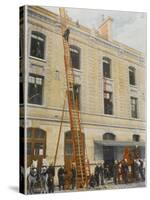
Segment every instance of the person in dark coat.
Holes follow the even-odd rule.
[[[76,185],[76,176],[77,174],[75,166],[73,164],[71,171],[71,181],[72,189],[74,189]]]
[[[54,191],[54,183],[55,169],[54,165],[51,163],[47,170],[48,176],[48,188],[50,193],[53,193]]]
[[[133,167],[134,169],[134,178],[135,182],[138,182],[139,180],[139,167],[138,163],[136,159],[134,159]]]
[[[104,163],[103,160],[100,164],[99,170],[101,182],[101,185],[104,185]]]
[[[144,170],[143,166],[143,162],[140,158],[139,161],[139,173],[141,177],[142,180],[145,181]]]
[[[89,184],[90,188],[94,188],[95,186],[95,177],[92,173],[90,177]]]
[[[114,184],[118,184],[118,161],[116,159],[113,166],[113,178]]]
[[[110,180],[111,176],[110,172],[110,168],[109,164],[106,164],[105,167],[104,171],[105,169],[105,177],[108,179],[106,180]]]
[[[63,35],[64,39],[68,42],[69,38],[70,30],[71,29],[67,28],[64,33]]]
[[[54,177],[50,174],[48,178],[48,187],[49,193],[54,193]]]
[[[47,171],[49,175],[51,175],[53,178],[55,175],[55,168],[53,164],[51,163]]]
[[[122,168],[122,172],[124,183],[127,184],[128,182],[128,176],[129,170],[126,158],[124,161],[123,159]]]
[[[64,191],[64,183],[65,175],[65,171],[63,166],[61,166],[58,171],[58,176],[59,186],[59,190],[61,190],[63,188]]]
[[[99,186],[99,180],[100,170],[98,164],[97,164],[95,168],[94,173],[95,177],[96,185]]]

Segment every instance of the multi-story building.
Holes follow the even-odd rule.
[[[68,22],[70,30],[69,40],[72,63],[75,79],[74,91],[79,101],[79,105],[81,117],[81,124],[85,137],[87,154],[91,164],[101,160],[111,161],[123,158],[123,152],[125,147],[135,148],[139,146],[141,150],[141,155],[144,159],[145,146],[146,128],[145,123],[146,119],[145,112],[145,70],[144,57],[142,53],[121,43],[113,40],[111,30],[112,19],[109,17],[102,22],[97,31],[85,27],[78,22],[74,22],[68,16]],[[59,16],[43,8],[39,7],[28,7],[27,44],[27,58],[28,62],[26,70],[26,76],[29,83],[25,83],[27,90],[27,125],[28,129],[27,134],[27,146],[28,164],[31,164],[32,159],[39,159],[47,156],[48,161],[53,163],[57,143],[66,89],[66,83],[62,37]],[[65,144],[65,138],[67,138],[67,134],[70,130],[68,107],[66,102],[65,111],[56,165],[60,165],[64,163],[64,152],[67,154],[70,150],[70,146]]]

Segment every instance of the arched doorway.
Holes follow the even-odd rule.
[[[71,171],[72,165],[75,161],[74,148],[73,139],[73,135],[71,131],[67,131],[66,133],[65,131],[64,144],[64,165],[66,174],[65,177],[65,185],[66,189],[69,189],[70,188],[71,178],[70,180],[71,176]],[[84,133],[81,133],[81,135],[82,141],[81,141],[84,148],[85,150],[85,137]]]
[[[109,169],[110,173],[110,176],[113,176],[113,172],[112,168],[113,170],[114,156],[114,147],[112,143],[110,142],[113,142],[116,138],[114,134],[112,133],[105,133],[103,136],[103,140],[108,141],[108,144],[103,145],[103,158],[105,163],[105,167]]]
[[[38,167],[41,167],[42,161],[42,160],[46,155],[46,132],[43,130],[39,128],[28,128],[27,131],[27,165],[30,166],[32,162],[32,160],[38,160]]]

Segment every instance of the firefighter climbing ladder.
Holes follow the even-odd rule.
[[[60,12],[61,28],[63,41],[64,53],[64,59],[66,78],[67,86],[67,90],[66,94],[68,101],[70,123],[70,126],[72,135],[73,153],[73,162],[75,163],[77,174],[76,184],[77,188],[81,188],[87,186],[88,182],[88,177],[90,174],[90,169],[88,159],[86,164],[86,158],[85,145],[83,145],[83,133],[81,132],[80,115],[79,109],[78,100],[75,96],[74,91],[74,77],[73,70],[70,57],[70,51],[68,37],[66,38],[65,39],[64,34],[67,29],[67,31],[69,30],[67,26],[67,17],[64,8],[60,8],[59,11]],[[57,143],[57,147],[55,156],[54,161],[54,165],[56,161],[60,136],[62,124],[64,114],[62,114],[61,124]],[[64,104],[65,106],[65,101]]]

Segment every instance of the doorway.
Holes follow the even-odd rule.
[[[110,174],[109,174],[111,178],[113,175],[113,171],[114,157],[114,147],[112,146],[103,146],[103,156],[105,168],[109,170]]]

